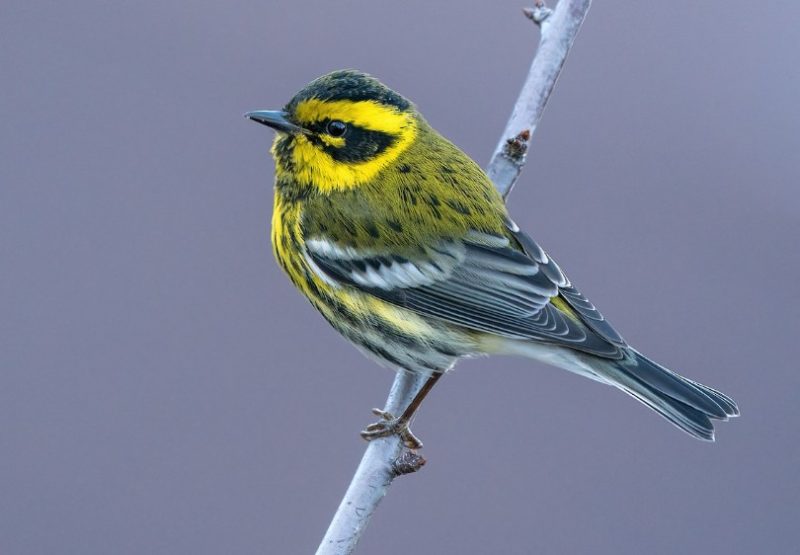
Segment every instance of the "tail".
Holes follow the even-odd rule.
[[[711,420],[725,420],[739,415],[739,409],[732,399],[718,391],[690,380],[650,360],[633,349],[629,347],[624,359],[617,361],[605,361],[599,368],[595,356],[590,364],[602,380],[623,390],[657,412],[682,430],[699,439],[714,442],[714,427]]]

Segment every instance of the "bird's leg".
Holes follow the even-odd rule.
[[[371,424],[361,432],[361,436],[368,441],[397,434],[408,449],[418,449],[422,447],[422,442],[409,430],[409,425],[412,418],[424,399],[441,377],[444,372],[435,372],[427,380],[402,414],[398,417],[394,417],[391,413],[375,408],[372,413],[382,418],[378,422]]]

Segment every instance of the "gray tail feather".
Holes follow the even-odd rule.
[[[609,382],[636,398],[660,414],[675,425],[696,438],[710,441],[714,441],[714,428],[711,420],[726,420],[739,415],[739,409],[732,399],[718,391],[683,377],[655,363],[630,347],[623,360],[607,363],[603,377]]]

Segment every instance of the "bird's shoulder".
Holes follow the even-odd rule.
[[[421,246],[434,245],[442,241],[457,240],[474,231],[506,237],[508,233],[505,223],[508,216],[502,199],[480,167],[459,149],[442,137],[434,140],[427,134],[371,180],[359,186],[309,198],[305,204],[302,231],[306,238],[323,237],[339,246],[369,249],[390,249],[410,255]]]

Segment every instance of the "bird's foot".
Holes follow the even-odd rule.
[[[395,418],[391,413],[376,408],[371,411],[382,419],[377,422],[371,424],[361,431],[361,437],[368,441],[391,436],[396,434],[408,449],[416,450],[422,447],[422,442],[409,430],[409,420],[401,418]]]

